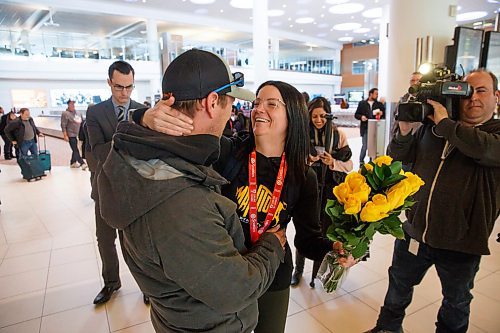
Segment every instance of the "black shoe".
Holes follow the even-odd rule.
[[[143,301],[145,305],[149,305],[150,304],[150,300],[149,297],[144,294],[143,295]]]
[[[312,280],[309,285],[310,285],[310,287],[314,289],[315,287],[315,282],[316,281]]]
[[[295,286],[299,284],[302,276],[302,272],[299,272],[295,271],[292,276],[291,281],[291,286]]]
[[[102,304],[108,302],[111,297],[113,293],[114,292],[121,288],[121,284],[117,286],[104,286],[102,290],[98,293],[93,302],[95,304]]]

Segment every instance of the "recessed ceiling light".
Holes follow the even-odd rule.
[[[347,30],[352,30],[361,28],[362,25],[358,23],[343,23],[341,24],[337,24],[333,26],[333,29],[336,30],[344,31]]]
[[[325,28],[329,27],[329,24],[328,23],[321,23],[317,25],[317,27],[323,29],[321,28]]]
[[[326,0],[325,2],[329,4],[335,5],[342,4],[349,2],[351,0]]]
[[[291,21],[293,19],[290,17],[289,16],[288,21]]]
[[[461,6],[457,6],[457,11],[459,11],[463,8]]]
[[[362,16],[369,18],[378,18],[382,16],[382,8],[378,7],[377,8],[373,8],[365,11],[362,13]]]
[[[286,8],[287,6],[288,5],[284,4],[283,3],[282,8]]]
[[[231,6],[235,8],[244,9],[252,9],[253,7],[253,0],[231,0],[230,3]]]
[[[272,17],[276,17],[284,15],[284,11],[280,9],[271,9],[273,10],[268,10],[268,16]]]
[[[362,11],[365,7],[361,4],[355,3],[347,3],[345,4],[344,4],[333,6],[329,8],[329,12],[333,14],[350,14]]]
[[[370,31],[372,29],[368,28],[361,28],[353,30],[354,33],[365,33]]]
[[[293,24],[290,24],[289,27],[292,28],[293,28]]]
[[[326,15],[323,14],[321,14],[320,17],[322,18]]]
[[[380,24],[381,23],[381,19],[379,18],[375,19],[371,21],[373,24]]]
[[[195,10],[194,13],[197,14],[201,14],[199,15],[206,14],[208,13],[208,10],[205,8],[199,8]]]
[[[191,0],[189,1],[195,4],[203,5],[207,4],[211,4],[215,2],[215,0]]]
[[[353,40],[353,37],[345,36],[346,37],[341,37],[337,40],[344,42],[349,42]]]
[[[352,19],[353,19],[356,17],[354,16],[349,17]]]
[[[303,28],[302,30],[301,28],[300,32],[304,32]]]
[[[487,12],[485,11],[472,11],[474,12],[469,12],[458,14],[456,17],[456,21],[462,22],[460,21],[466,21],[478,19],[487,16]]]
[[[220,13],[223,13],[225,11],[222,9],[221,8]]]
[[[301,24],[308,24],[314,22],[314,18],[310,17],[300,17],[302,18],[297,18],[295,21],[296,23]]]

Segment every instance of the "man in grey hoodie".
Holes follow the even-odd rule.
[[[245,248],[243,230],[236,214],[236,204],[219,194],[219,186],[228,182],[212,169],[211,165],[219,156],[219,141],[235,98],[251,101],[256,96],[241,87],[244,83],[243,75],[239,73],[232,74],[227,64],[216,55],[205,51],[191,50],[176,58],[168,67],[163,78],[163,93],[175,96],[174,108],[192,117],[194,129],[190,135],[178,137],[168,136],[131,123],[121,122],[113,139],[113,146],[98,178],[101,213],[107,223],[121,231],[123,253],[126,262],[144,294],[150,297],[152,322],[156,332],[251,332],[257,324],[258,313],[257,300],[267,289],[273,280],[277,268],[284,257],[285,230],[266,232],[250,249]]]

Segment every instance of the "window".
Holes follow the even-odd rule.
[[[361,61],[353,61],[352,64],[352,73],[353,75],[360,74],[364,74],[365,70],[365,61],[363,60],[359,60]]]

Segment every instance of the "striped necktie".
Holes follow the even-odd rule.
[[[125,120],[125,108],[122,106],[118,106],[118,110],[119,110],[117,118],[118,122],[122,122],[121,121]]]

